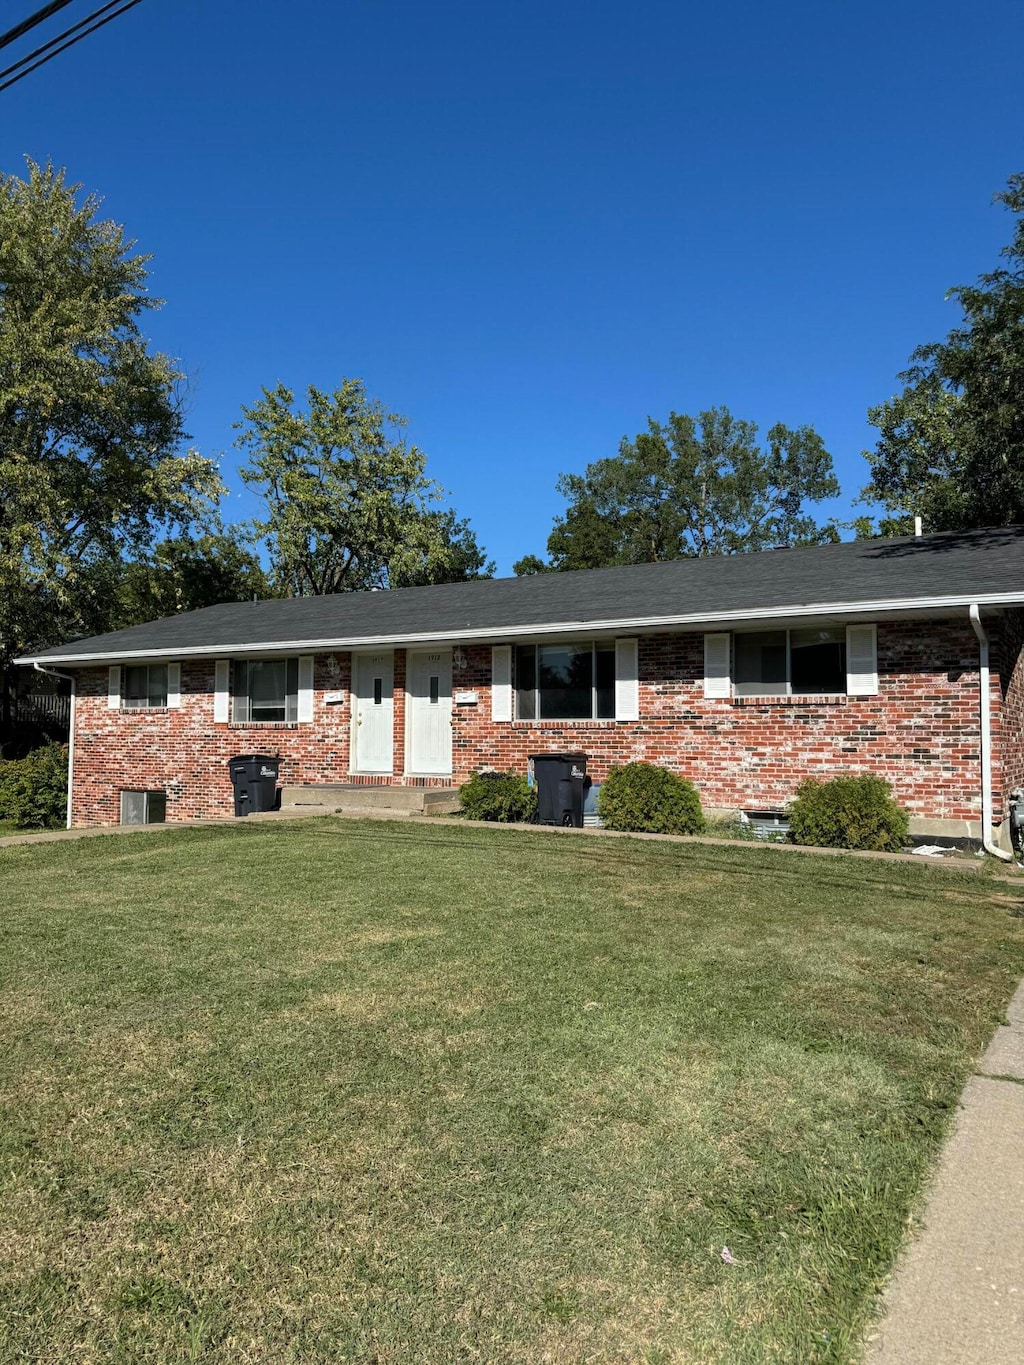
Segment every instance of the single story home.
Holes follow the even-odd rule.
[[[1011,527],[400,590],[220,605],[48,649],[19,661],[72,676],[74,687],[69,825],[226,815],[234,809],[228,761],[241,753],[277,754],[284,784],[387,784],[451,788],[484,766],[525,771],[532,752],[583,750],[598,782],[613,764],[646,759],[692,779],[708,811],[783,809],[803,778],[874,772],[890,781],[917,834],[999,840],[1010,791],[1024,781],[1024,527]]]

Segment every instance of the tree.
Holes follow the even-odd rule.
[[[425,455],[402,436],[406,421],[367,397],[361,380],[345,378],[333,395],[309,386],[306,411],[296,410],[294,394],[283,385],[263,390],[261,399],[244,410],[237,445],[250,456],[240,471],[243,480],[266,501],[266,516],[254,523],[254,531],[267,540],[274,580],[282,591],[302,595],[458,581],[494,573],[468,524],[438,505],[444,491],[425,474]]]
[[[874,452],[865,452],[871,466],[871,481],[862,493],[865,499],[882,503],[888,511],[890,531],[910,531],[914,515],[921,515],[929,530],[949,530],[1024,522],[1024,175],[1017,174],[995,198],[1017,216],[1013,239],[1001,252],[1006,264],[980,277],[976,285],[956,287],[949,292],[961,307],[964,322],[940,342],[922,346],[913,353],[911,367],[899,376],[905,386],[900,394],[869,410],[869,420],[882,433]]]
[[[139,327],[144,312],[160,305],[146,294],[147,257],[135,254],[120,225],[98,219],[99,200],[90,195],[78,202],[80,186],[66,184],[65,173],[29,162],[27,180],[0,176],[0,667],[8,679],[11,659],[19,653],[91,629],[94,598],[82,588],[98,563],[144,553],[162,531],[190,523],[219,497],[221,486],[213,465],[194,452],[180,452],[185,439],[178,393],[182,377],[167,357],[150,351]]]
[[[204,530],[159,542],[146,556],[129,562],[114,562],[108,591],[111,619],[110,630],[226,602],[252,600],[276,595],[259,559],[235,531]],[[97,587],[103,580],[97,574]]]
[[[618,455],[589,464],[584,474],[561,474],[557,486],[569,505],[563,518],[557,519],[548,541],[549,566],[530,555],[514,566],[517,573],[588,568],[740,552],[790,544],[814,544],[838,538],[834,527],[820,525],[805,510],[805,503],[839,494],[831,459],[817,433],[809,426],[792,429],[778,423],[769,430],[767,450],[758,443],[756,424],[733,418],[726,408],[713,408],[694,417],[672,413],[665,425],[649,419],[647,430],[621,442]]]

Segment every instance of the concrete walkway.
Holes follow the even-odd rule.
[[[1019,1365],[1024,1359],[1024,982],[1007,1010],[1008,1025],[999,1028],[961,1097],[961,1108],[940,1163],[922,1218],[924,1229],[907,1249],[885,1294],[883,1320],[868,1336],[867,1365]]]

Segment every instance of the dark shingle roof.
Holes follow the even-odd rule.
[[[754,620],[784,613],[812,616],[817,611],[871,609],[880,615],[927,605],[936,612],[974,601],[996,605],[1024,604],[1024,526],[988,530],[852,542],[818,547],[389,591],[224,604],[44,650],[29,658],[56,663],[151,655],[231,653],[260,649],[392,643],[428,638],[455,640],[589,628],[599,629]]]

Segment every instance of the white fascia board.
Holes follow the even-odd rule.
[[[1024,607],[1024,594],[1019,591],[981,596],[976,593],[970,595],[797,604],[754,610],[690,613],[666,616],[533,623],[513,626],[498,625],[455,631],[307,638],[283,641],[228,642],[200,647],[175,646],[166,648],[67,655],[26,656],[13,661],[20,665],[44,664],[81,666],[114,663],[124,660],[190,659],[287,655],[422,644],[427,645],[504,641],[515,638],[574,638],[582,632],[590,634],[657,632],[680,629],[705,630],[772,621],[780,623],[835,618],[873,620],[883,616],[899,618],[927,617],[969,608],[973,602],[983,607]]]

